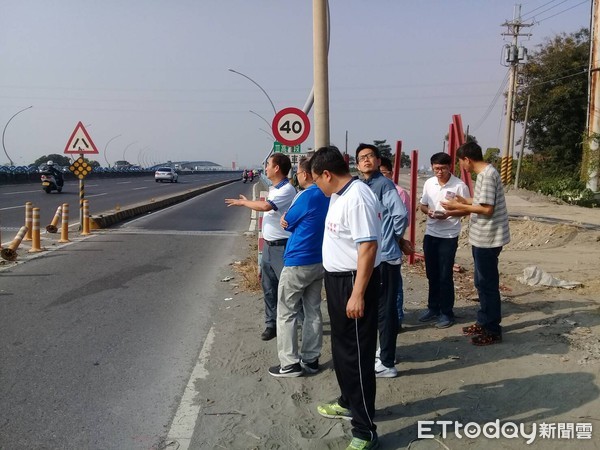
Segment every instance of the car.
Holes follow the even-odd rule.
[[[171,183],[178,182],[178,173],[173,168],[169,167],[160,167],[155,172],[155,181],[157,182],[170,181]]]

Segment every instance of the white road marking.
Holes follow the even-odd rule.
[[[24,208],[26,206],[22,205],[20,206],[16,206],[10,207],[0,208],[0,211],[14,209],[20,208]]]
[[[41,190],[37,189],[35,190],[28,191],[24,191],[8,192],[2,194],[4,195],[11,195],[16,194],[33,193],[38,192]]]
[[[129,181],[125,181],[127,182],[118,182],[115,184],[130,184],[133,182]]]
[[[133,190],[139,190],[148,189],[148,187],[146,186],[144,187],[140,187],[132,189]]]
[[[178,450],[186,450],[189,448],[197,419],[200,413],[201,405],[196,399],[197,393],[195,386],[196,381],[200,379],[205,379],[209,374],[205,367],[215,336],[214,331],[214,327],[211,327],[199,355],[195,366],[192,372],[179,405],[167,436],[167,446],[173,441],[178,444]]]
[[[89,198],[101,196],[107,195],[107,193],[99,193],[101,194],[97,194],[89,195],[85,196],[85,198]]]

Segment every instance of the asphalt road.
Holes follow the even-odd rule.
[[[246,242],[242,233],[248,229],[250,214],[246,208],[226,208],[223,199],[243,193],[251,196],[251,186],[240,182],[227,185],[167,209],[102,232],[0,272],[0,449],[147,449],[160,447],[166,436],[212,322],[211,313],[226,295],[223,277],[231,272],[228,264],[246,254]]]
[[[90,211],[92,215],[138,203],[160,198],[222,181],[241,177],[238,173],[224,172],[207,172],[180,176],[178,183],[156,182],[153,176],[91,179],[84,182],[84,197],[90,201]],[[0,186],[0,226],[3,231],[12,231],[17,230],[25,223],[25,202],[32,202],[34,207],[40,208],[40,222],[43,227],[50,223],[58,206],[64,203],[69,203],[71,223],[79,223],[79,182],[71,180],[66,182],[62,193],[53,192],[47,195],[41,188],[41,183],[31,183]],[[14,233],[10,233],[11,240]]]

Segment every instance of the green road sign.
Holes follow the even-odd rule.
[[[279,142],[275,141],[273,145],[274,152],[289,153],[301,153],[301,144],[290,147]]]

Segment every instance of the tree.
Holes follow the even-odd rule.
[[[68,156],[56,154],[51,154],[38,158],[34,163],[35,167],[40,165],[45,164],[50,160],[57,164],[61,166],[68,166],[71,164],[70,159]]]
[[[385,140],[374,140],[373,143],[379,150],[380,154],[380,156],[385,157],[392,159],[392,155],[391,146],[385,142],[387,141]]]
[[[411,160],[409,155],[405,153],[402,153],[401,156],[400,163],[400,167],[403,168],[410,168],[411,166]]]
[[[499,160],[500,154],[500,149],[498,148],[487,148],[483,157],[485,161],[494,165],[496,165]]]
[[[587,110],[587,70],[589,55],[589,32],[586,28],[568,35],[563,33],[546,40],[537,51],[531,53],[528,62],[520,73],[524,86],[517,96],[515,108],[516,120],[522,123],[524,119],[527,96],[531,95],[526,143],[530,151],[537,155],[536,159],[547,174],[557,174],[571,176],[578,174],[582,156],[582,137],[585,130]]]

